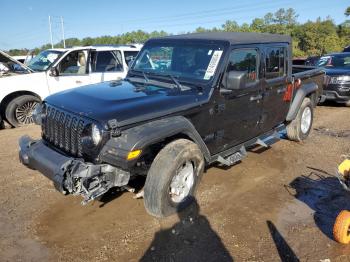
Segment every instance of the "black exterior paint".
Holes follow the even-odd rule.
[[[325,95],[327,100],[330,100],[342,102],[350,101],[350,81],[346,81],[348,82],[340,83],[335,83],[337,84],[330,83],[324,87],[324,94]],[[350,69],[332,68],[325,68],[326,75],[330,77],[346,76],[350,76]]]
[[[186,83],[190,88],[184,91],[174,88],[165,88],[149,84],[139,84],[129,81],[102,83],[69,90],[48,97],[45,102],[73,113],[85,116],[101,123],[108,133],[108,122],[113,119],[121,133],[121,137],[111,138],[103,150],[102,159],[108,162],[108,147],[112,144],[120,144],[117,139],[124,139],[122,134],[129,134],[134,127],[147,124],[152,126],[152,122],[161,119],[169,119],[169,125],[171,117],[180,116],[190,123],[196,133],[198,133],[201,140],[203,152],[207,150],[212,156],[257,137],[273,129],[286,121],[287,113],[291,110],[298,110],[290,107],[290,102],[283,101],[284,92],[288,79],[292,79],[291,48],[290,37],[274,36],[275,42],[268,42],[268,36],[264,35],[261,39],[263,43],[259,43],[259,34],[254,34],[250,39],[245,33],[242,42],[237,37],[241,34],[233,34],[236,40],[229,40],[230,36],[226,34],[218,38],[198,35],[194,37],[168,37],[148,41],[179,41],[192,43],[197,42],[219,43],[225,46],[222,57],[212,81],[205,83],[200,81],[196,82]],[[253,48],[258,50],[259,56],[259,80],[254,86],[241,90],[235,90],[229,94],[221,93],[223,75],[224,75],[230,51],[240,48]],[[265,61],[266,47],[286,47],[286,61],[287,72],[285,76],[267,81],[264,76],[266,68]],[[149,136],[155,132],[158,138],[163,138],[171,135],[163,130],[169,130],[154,123],[157,128],[149,128]],[[131,139],[123,142],[125,148],[120,148],[121,151],[136,147],[136,142]],[[298,78],[304,79],[308,82],[313,81],[312,75],[308,72],[298,73]],[[316,86],[321,89],[320,79],[322,75],[321,71],[317,71]],[[180,121],[175,123],[174,130],[183,130],[184,124]],[[128,75],[137,74],[131,70]],[[251,99],[261,95],[261,99]],[[150,143],[146,143],[142,146],[146,146]],[[163,79],[162,81],[172,81]]]

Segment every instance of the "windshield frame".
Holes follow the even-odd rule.
[[[28,62],[27,67],[28,67],[32,70],[36,72],[43,72],[49,70],[64,54],[68,51],[64,51],[48,49],[40,52]],[[52,62],[45,68],[39,69],[41,68],[32,68],[31,62],[34,61],[36,62],[36,59],[39,59],[39,55],[46,52],[47,52],[46,58],[50,53],[52,54],[56,54],[58,55],[53,62]]]
[[[150,78],[154,78],[168,81],[174,83],[169,76],[172,75],[178,81],[181,83],[185,82],[189,84],[207,86],[217,81],[218,76],[218,72],[221,72],[225,59],[228,49],[229,51],[230,44],[228,41],[220,40],[214,40],[192,39],[152,39],[146,42],[145,44],[134,60],[128,74],[136,75],[144,79],[142,71]],[[179,45],[198,46],[206,46],[211,45],[214,47],[220,47],[223,52],[218,63],[213,76],[208,80],[191,77],[186,76],[181,74],[176,74],[176,72],[168,71],[163,72],[150,70],[145,69],[135,68],[136,62],[144,54],[144,49],[148,49],[150,46]]]

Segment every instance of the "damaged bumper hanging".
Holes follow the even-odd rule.
[[[81,159],[74,158],[61,154],[44,144],[43,140],[34,140],[27,136],[22,136],[19,141],[19,145],[20,149],[19,154],[19,158],[22,163],[29,168],[37,170],[51,180],[57,190],[64,194],[70,193],[76,195],[81,195],[85,198],[81,204],[85,204],[93,200],[107,192],[111,187],[122,187],[128,184],[130,177],[130,173],[123,170],[107,164],[94,164],[85,162]]]

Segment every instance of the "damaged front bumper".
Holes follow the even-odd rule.
[[[130,173],[119,168],[106,164],[94,164],[85,162],[84,160],[70,157],[56,151],[45,145],[42,140],[34,140],[27,136],[20,137],[19,144],[20,148],[19,155],[20,161],[29,168],[37,170],[54,182],[55,188],[62,193],[67,194],[67,193],[84,196],[83,204],[95,199],[108,191],[111,187],[122,187],[127,185],[130,179]]]

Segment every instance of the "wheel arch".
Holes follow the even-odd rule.
[[[33,92],[25,90],[20,90],[22,91],[16,91],[11,93],[7,95],[1,100],[0,105],[0,113],[3,119],[5,119],[5,112],[6,108],[11,101],[17,97],[25,95],[31,95],[36,97],[42,100],[40,96],[37,94]]]
[[[314,100],[312,99],[316,99],[316,93],[319,87],[316,83],[306,83],[301,86],[297,91],[294,97],[288,112],[286,119],[287,123],[295,119],[298,113],[300,107],[305,97],[309,97],[314,105],[315,105]]]
[[[163,146],[177,139],[183,138],[191,141],[197,144],[207,162],[210,162],[210,152],[199,134],[191,122],[186,118],[182,116],[175,116],[146,123],[123,131],[121,136],[110,139],[106,144],[102,150],[101,155],[102,160],[108,162],[113,162],[113,163],[126,168],[132,166],[134,166],[138,159],[130,161],[126,161],[127,155],[130,152],[134,150],[142,150],[142,153],[147,152],[147,150],[153,147],[158,147],[155,152],[159,152]],[[143,153],[139,156],[142,157]]]

